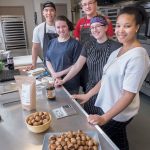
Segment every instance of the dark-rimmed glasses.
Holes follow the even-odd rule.
[[[97,25],[95,26],[90,26],[90,30],[94,31],[92,30],[96,29],[94,30],[100,29],[106,25]]]

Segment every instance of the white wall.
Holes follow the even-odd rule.
[[[34,4],[34,8],[37,13],[37,20],[38,24],[42,22],[41,9],[40,7],[41,3],[47,2],[47,0],[33,0]],[[49,0],[52,2],[56,4],[60,3],[61,4],[67,4],[67,15],[68,19],[72,20],[71,13],[71,4],[70,0]]]
[[[0,6],[24,6],[25,13],[26,27],[26,31],[27,33],[28,45],[30,49],[32,45],[32,34],[34,26],[34,11],[33,7],[34,9],[33,1],[31,0],[0,0]]]

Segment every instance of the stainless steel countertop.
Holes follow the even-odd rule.
[[[72,131],[76,131],[79,129],[85,131],[89,131],[96,130],[98,133],[101,144],[102,150],[118,150],[118,149],[102,130],[96,125],[97,126],[90,125],[87,121],[86,116],[87,118],[87,114],[82,108],[76,101],[71,99],[69,94],[63,87],[61,88],[57,88],[56,91],[56,101],[48,101],[46,97],[45,89],[38,89],[37,102],[36,111],[47,111],[51,113],[52,115],[52,119],[51,126],[46,132],[38,134],[33,133],[28,130],[25,123],[25,119],[27,115],[31,113],[22,109],[20,101],[12,103],[4,104],[5,102],[9,102],[14,100],[19,100],[19,96],[18,92],[6,94],[0,96],[0,114],[2,118],[2,120],[0,123],[0,149],[5,150],[41,150],[42,148],[42,144],[44,136],[45,133],[62,132],[72,130]],[[66,104],[70,104],[74,107],[77,112],[77,114],[61,119],[56,119],[54,115],[52,113],[52,109],[53,109]]]

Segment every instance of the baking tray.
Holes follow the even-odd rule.
[[[65,132],[52,132],[54,133],[49,133],[45,134],[43,142],[43,145],[42,150],[51,150],[48,148],[49,140],[47,139],[50,139],[48,138],[54,135],[58,136],[59,135],[63,134]],[[97,132],[95,131],[82,131],[92,138],[98,143],[98,150],[102,150],[98,136]]]

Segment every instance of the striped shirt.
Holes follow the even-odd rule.
[[[115,41],[109,39],[103,43],[99,43],[95,40],[87,41],[83,47],[81,54],[82,56],[86,57],[86,61],[88,69],[89,75],[88,73],[88,78],[89,80],[87,84],[86,91],[88,91],[94,87],[101,79],[103,71],[103,68],[106,63],[108,58],[113,51],[117,49],[121,46],[121,44]],[[97,95],[93,97],[86,103],[85,102],[85,107],[87,107],[87,109],[93,110],[92,112],[88,110],[86,110],[87,112],[91,114],[94,110],[92,109],[95,109],[94,103],[95,105],[95,99]]]

